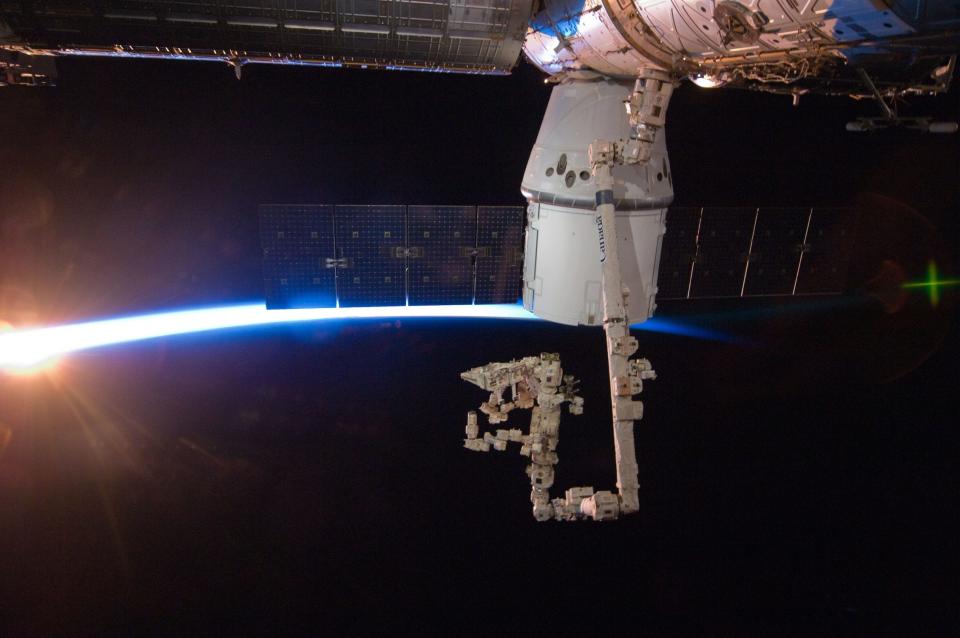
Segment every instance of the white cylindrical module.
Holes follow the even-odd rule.
[[[847,48],[845,44],[903,36],[917,32],[916,17],[909,4],[882,0],[810,0],[799,4],[788,0],[689,0],[670,2],[662,0],[546,0],[531,22],[523,48],[528,59],[549,74],[590,70],[610,77],[635,78],[643,68],[656,68],[705,80],[715,86],[728,80],[724,72],[735,66],[760,65],[756,71],[739,75],[743,78],[757,78],[775,62],[831,58],[835,61],[883,51],[875,45]],[[781,68],[780,82],[785,77]]]
[[[624,104],[630,93],[630,85],[607,80],[565,82],[555,87],[526,169],[521,189],[529,201],[524,270],[524,307],[541,318],[564,324],[602,325],[600,248],[595,213],[595,191],[588,158],[588,147],[595,139],[626,140],[631,133]],[[623,281],[630,291],[626,309],[631,322],[641,322],[653,314],[659,256],[666,210],[672,200],[673,190],[663,130],[659,131],[650,162],[643,165],[621,165],[613,168],[616,215],[616,231]]]
[[[551,0],[543,4],[543,9],[531,21],[523,47],[524,53],[531,62],[548,74],[589,69],[610,77],[629,78],[637,77],[643,69],[652,67],[668,70],[674,66],[674,54],[651,38],[639,41],[629,39],[618,27],[601,0]]]

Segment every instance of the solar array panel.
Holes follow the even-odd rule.
[[[806,294],[840,294],[845,283],[856,220],[854,211],[848,209],[746,208],[676,208],[667,212],[667,231],[663,240],[658,285],[658,300]]]
[[[517,299],[517,283],[522,277],[523,253],[524,209],[517,207],[505,207],[479,206],[478,211],[478,224],[476,270],[476,304],[514,303]]]
[[[341,307],[491,303],[515,303],[520,295],[524,209],[520,207],[432,206],[381,205],[377,206],[344,206],[262,205],[260,212],[267,308]]]
[[[325,267],[324,258],[334,254],[333,206],[261,206],[260,225],[261,244],[263,251],[263,270],[267,308],[289,308],[334,307],[336,302],[335,274],[333,269]]]
[[[744,280],[745,268],[750,252],[750,244],[757,209],[725,208],[709,208],[703,210],[698,237],[698,248],[696,261],[694,265],[690,296],[699,298],[708,297],[731,297],[740,295]]]
[[[842,286],[846,277],[846,271],[849,263],[855,220],[852,215],[838,215],[824,209],[817,209],[812,211],[804,239],[804,249],[798,270],[795,288],[795,294],[821,294],[834,292]]]
[[[404,305],[406,301],[405,268],[405,206],[390,205],[386,206],[339,206],[335,207],[336,245],[336,255],[339,264],[336,269],[337,291],[340,306],[351,307]]]
[[[407,270],[409,303],[415,305],[469,304],[473,302],[474,290],[474,251],[476,246],[477,224],[477,209],[472,206],[409,206],[407,210],[408,248]]]
[[[524,208],[509,206],[401,206],[261,205],[260,211],[265,293],[268,308],[476,304],[515,303],[519,297],[523,263]],[[856,221],[852,209],[752,208],[672,208],[668,213],[658,275],[658,300],[822,294],[837,294],[843,291]]]
[[[751,252],[751,259],[744,294],[746,296],[792,295],[807,220],[809,216],[809,209],[763,209],[759,211]]]
[[[669,298],[686,298],[688,295],[694,261],[697,250],[697,236],[701,215],[701,208],[677,208],[669,210],[667,220],[668,229],[662,241],[658,283],[658,296]]]

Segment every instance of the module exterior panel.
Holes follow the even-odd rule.
[[[405,206],[399,205],[363,206],[339,206],[335,208],[337,257],[342,265],[337,267],[337,288],[340,306],[346,307],[406,305],[405,261]]]
[[[409,206],[407,210],[407,270],[408,300],[411,305],[429,305],[472,304],[474,292],[474,264],[477,229],[477,214],[475,206]]]
[[[814,209],[804,243],[804,250],[797,277],[796,294],[837,294],[842,292],[845,283],[856,220],[854,211],[847,209]]]
[[[477,242],[475,304],[485,304],[516,303],[520,297],[523,260],[522,256],[523,232],[525,217],[524,208],[504,206],[479,206],[477,213],[478,223]]]
[[[666,219],[666,232],[662,242],[657,295],[658,299],[678,299],[687,297],[692,266],[697,252],[697,232],[700,220],[701,208],[675,208],[668,211]]]
[[[334,238],[333,207],[324,205],[262,205],[260,209],[260,228],[266,303],[267,309],[331,307],[336,306],[335,271],[325,266],[325,258],[334,256]]]
[[[690,296],[695,298],[716,297],[736,297],[741,295],[753,228],[757,212],[756,208],[704,208],[700,225],[697,259],[693,271]]]
[[[785,209],[760,209],[752,244],[750,260],[744,291],[745,296],[792,295],[803,244],[803,240],[811,210],[796,207]]]

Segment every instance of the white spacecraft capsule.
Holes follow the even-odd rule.
[[[525,308],[544,319],[565,324],[599,325],[602,320],[601,281],[601,251],[596,220],[596,189],[587,150],[595,139],[626,140],[633,136],[624,107],[633,85],[613,80],[563,82],[554,88],[520,188],[529,202],[524,254],[523,301]],[[613,168],[616,234],[603,240],[618,243],[623,283],[629,288],[628,311],[632,321],[641,322],[653,314],[660,246],[665,227],[665,213],[674,196],[664,134],[655,139],[650,161],[643,164],[622,164]]]

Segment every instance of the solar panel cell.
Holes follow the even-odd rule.
[[[812,214],[798,273],[795,294],[836,294],[842,292],[845,283],[856,220],[855,211],[848,209],[815,209]]]
[[[334,255],[333,207],[320,205],[265,205],[260,207],[260,230],[263,253],[263,272],[267,307],[271,309],[291,308],[332,307],[336,306],[335,273],[333,269],[325,267],[325,257]]]
[[[666,221],[666,232],[662,243],[658,279],[658,289],[657,298],[662,299],[671,299],[686,298],[688,293],[691,271],[697,250],[697,232],[700,220],[701,208],[675,208],[668,211]]]
[[[411,305],[470,304],[473,300],[474,266],[477,225],[475,206],[409,206],[407,210],[407,264],[408,300]]]
[[[710,297],[735,297],[741,294],[754,223],[757,210],[744,208],[704,208],[698,238],[698,252],[693,271],[690,296],[699,298]]]
[[[810,209],[794,208],[785,209],[761,209],[758,218],[751,251],[750,265],[748,269],[744,294],[750,296],[788,295],[792,294]]]
[[[479,206],[478,215],[475,304],[516,303],[520,296],[523,258],[522,250],[525,215],[524,207]]]
[[[347,307],[404,305],[406,301],[405,207],[392,205],[372,206],[339,206],[335,208],[336,228],[336,254],[341,264],[337,269],[337,289],[340,306]]]

